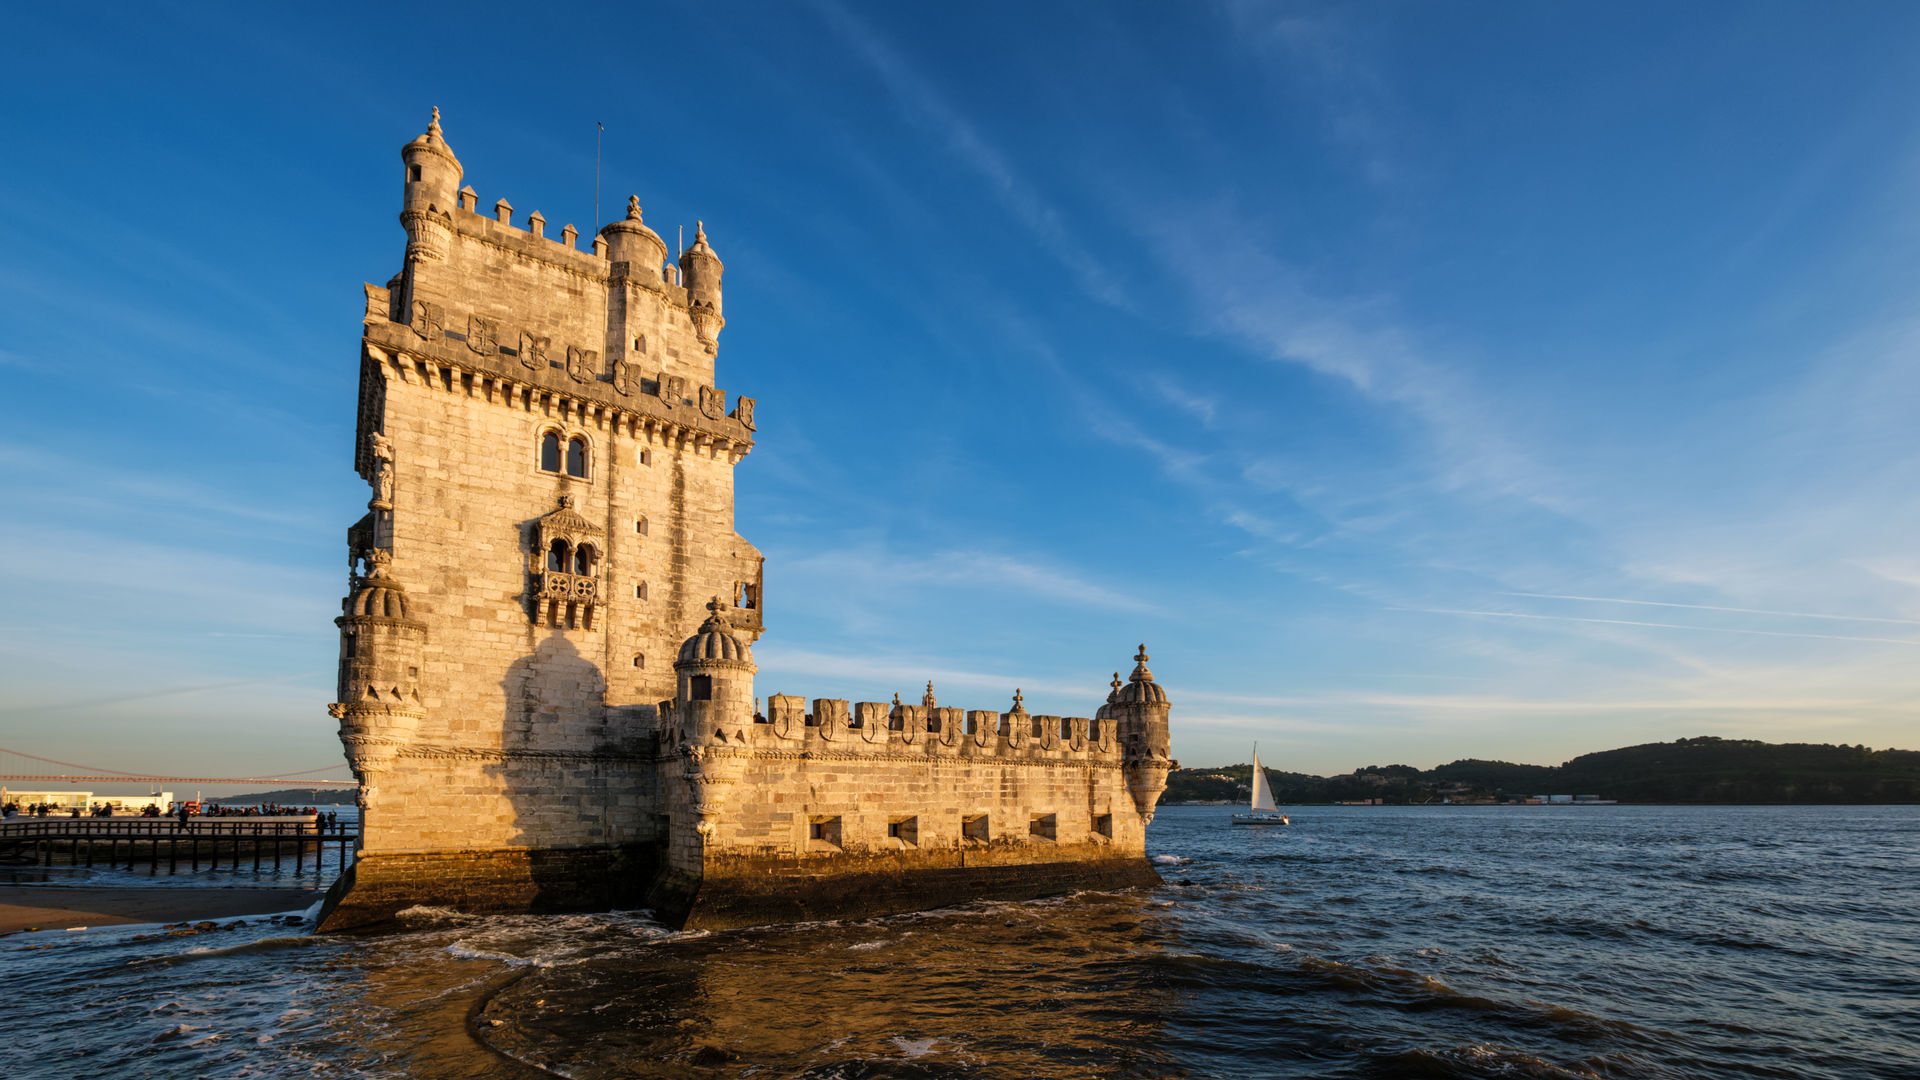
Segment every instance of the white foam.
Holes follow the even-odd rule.
[[[921,1039],[912,1039],[896,1036],[890,1041],[900,1048],[902,1056],[907,1059],[916,1059],[930,1053],[937,1040],[933,1038]]]

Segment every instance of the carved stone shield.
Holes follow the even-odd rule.
[[[569,346],[567,350],[566,370],[570,378],[577,382],[586,382],[594,380],[598,373],[598,362],[599,354],[597,350],[587,350]]]
[[[743,396],[737,399],[737,405],[732,415],[745,427],[750,431],[757,430],[754,418],[754,410],[756,399]]]
[[[726,416],[725,403],[726,396],[724,391],[714,387],[702,385],[699,389],[699,408],[702,413],[712,419],[720,419]]]
[[[444,332],[444,311],[441,305],[424,301],[415,301],[413,306],[411,326],[414,332],[424,340],[431,342],[442,340]]]
[[[497,355],[499,336],[499,323],[493,319],[476,315],[470,316],[467,340],[467,347],[475,353],[488,357]]]
[[[529,369],[544,370],[547,366],[547,354],[550,344],[550,338],[522,331],[519,355],[521,363]]]

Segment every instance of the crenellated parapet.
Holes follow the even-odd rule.
[[[673,753],[704,742],[743,750],[753,757],[860,759],[940,759],[1044,765],[1072,764],[1119,769],[1126,759],[1120,725],[1111,719],[1027,713],[1018,696],[1010,709],[1001,711],[822,698],[812,699],[777,693],[767,696],[764,711],[749,711],[746,721],[720,726],[717,734],[692,722],[692,713],[678,707],[663,712],[672,718],[661,730],[662,747]]]
[[[385,287],[366,286],[365,351],[423,361],[428,366],[659,415],[673,427],[693,428],[732,446],[750,446],[755,425],[753,398],[738,398],[730,408],[727,393],[710,384],[722,318],[721,263],[698,222],[694,241],[674,261],[664,240],[643,222],[637,197],[629,198],[626,216],[603,227],[588,253],[577,249],[579,230],[570,223],[549,236],[544,216],[536,209],[516,227],[513,206],[503,197],[483,214],[474,188],[461,185],[463,168],[444,139],[436,109],[429,130],[402,148],[405,178],[401,221],[409,238],[403,270]],[[592,304],[545,302],[555,292],[596,298]]]

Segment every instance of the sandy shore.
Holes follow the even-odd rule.
[[[168,923],[300,911],[318,901],[324,893],[318,890],[279,888],[98,887],[47,885],[0,885],[0,935],[22,931],[144,923]]]

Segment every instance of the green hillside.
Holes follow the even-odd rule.
[[[1464,758],[1426,771],[1405,765],[1369,765],[1342,776],[1324,777],[1267,769],[1277,802],[1320,803],[1373,799],[1392,804],[1488,800],[1528,795],[1577,794],[1630,802],[1673,803],[1920,803],[1920,751],[1812,744],[1771,744],[1758,741],[1700,737],[1585,754],[1556,767]],[[1246,798],[1252,768],[1243,764],[1213,769],[1180,769],[1171,774],[1163,802],[1238,801]]]

